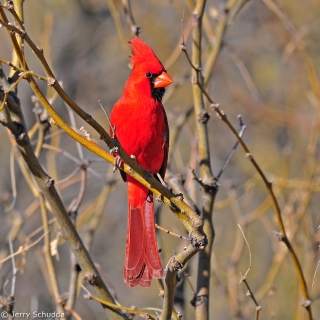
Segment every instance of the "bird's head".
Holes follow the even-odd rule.
[[[133,67],[131,75],[135,83],[139,88],[140,94],[142,90],[145,94],[150,94],[150,89],[153,98],[158,101],[161,101],[163,96],[165,92],[165,87],[173,82],[172,78],[167,74],[166,70],[151,48],[144,43],[139,37],[135,37],[129,41],[132,48],[133,56],[130,57]]]

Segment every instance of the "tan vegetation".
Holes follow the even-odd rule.
[[[125,0],[12,1],[2,0],[0,4],[0,129],[2,134],[0,164],[0,283],[1,307],[11,315],[15,312],[57,312],[73,319],[127,319],[133,316],[154,319],[219,319],[318,319],[320,315],[320,275],[315,274],[319,259],[319,186],[320,55],[320,10],[319,1],[253,0],[206,1],[202,0],[133,1]],[[99,104],[98,99],[108,115],[121,92],[128,73],[129,38],[139,32],[143,40],[154,49],[174,80],[164,98],[170,129],[169,169],[166,176],[167,188],[151,177],[122,150],[117,140],[109,137],[109,122]],[[126,164],[123,169],[155,193],[159,201],[157,211],[158,239],[163,265],[167,270],[165,279],[154,281],[151,289],[127,288],[123,283],[123,263],[125,247],[127,202],[125,185],[113,170],[112,148],[116,148]]]

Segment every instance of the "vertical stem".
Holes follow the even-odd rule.
[[[131,31],[132,36],[139,36],[140,31],[140,27],[136,25],[132,11],[131,6],[130,0],[122,0],[123,7],[126,18]]]
[[[202,66],[201,57],[202,20],[202,16],[204,11],[206,0],[198,0],[193,13],[193,18],[195,26],[193,30],[192,58],[192,62],[194,66],[200,70]],[[201,121],[196,121],[196,126],[199,143],[199,153],[200,169],[201,177],[206,177],[211,176],[209,148],[208,147],[208,141],[207,126],[205,122]],[[200,116],[205,110],[204,104],[203,95],[201,90],[197,84],[198,81],[202,83],[203,79],[200,71],[194,69],[192,70],[193,84],[193,97],[194,101],[195,117]]]
[[[67,307],[71,309],[75,309],[74,308],[77,298],[78,285],[81,269],[74,254],[70,249],[70,253],[71,271],[69,285],[69,295],[67,303]],[[87,168],[85,164],[82,167],[81,176],[82,176],[81,180],[81,184],[77,200],[70,210],[70,217],[75,227],[77,218],[78,210],[82,202],[86,187],[87,179]]]
[[[60,290],[59,287],[56,275],[56,273],[51,254],[50,241],[50,234],[49,230],[48,217],[44,198],[42,193],[39,193],[38,197],[40,204],[41,213],[44,230],[45,237],[44,238],[44,250],[45,260],[51,287],[54,296],[54,300],[56,305],[56,310],[63,314],[64,314],[64,309],[61,304]]]
[[[13,0],[15,10],[17,13],[17,14],[22,22],[24,21],[23,6],[23,4],[24,0]],[[12,64],[15,65],[19,66],[20,64],[19,59],[15,51],[13,51],[12,60]],[[16,36],[17,41],[20,48],[23,43],[23,39],[20,37],[18,37]],[[9,76],[12,77],[15,72],[16,71],[12,68],[11,68]],[[19,26],[17,22],[14,23],[16,24],[14,25]]]
[[[196,126],[198,141],[198,147],[199,161],[201,180],[204,187],[202,199],[202,217],[204,222],[203,231],[207,236],[208,244],[204,250],[200,251],[199,255],[199,259],[197,283],[197,294],[195,298],[195,311],[197,320],[204,319],[209,319],[209,296],[210,274],[210,262],[212,246],[214,235],[214,231],[212,223],[212,212],[215,195],[217,191],[216,184],[213,178],[210,163],[210,157],[208,136],[207,123],[208,119],[204,104],[203,95],[198,83],[203,83],[203,78],[200,70],[202,65],[201,58],[202,19],[206,2],[206,0],[198,0],[195,8],[193,12],[194,26],[193,33],[192,56],[192,63],[195,68],[192,70],[193,84],[193,91],[194,107],[196,120]]]

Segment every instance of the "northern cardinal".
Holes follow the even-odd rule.
[[[115,130],[116,137],[127,154],[135,158],[138,164],[153,175],[159,174],[163,179],[167,166],[169,143],[169,129],[166,114],[161,101],[165,91],[165,87],[172,83],[172,78],[167,74],[166,70],[151,48],[146,45],[139,37],[135,37],[129,41],[134,55],[130,57],[133,67],[130,75],[126,83],[121,98],[115,103],[110,117],[111,123]],[[150,287],[152,278],[163,278],[163,270],[156,240],[155,228],[153,195],[148,189],[131,177],[120,170],[123,180],[127,182],[128,192],[128,221],[126,245],[126,254],[124,270],[124,283],[130,287],[139,284],[143,287]],[[112,136],[113,130],[110,130]]]

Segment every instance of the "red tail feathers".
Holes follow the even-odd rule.
[[[143,287],[150,287],[152,278],[159,278],[163,277],[163,271],[156,240],[154,221],[154,205],[152,195],[149,195],[149,190],[143,186],[138,182],[129,176],[127,177],[129,205],[128,212],[128,226],[126,246],[126,257],[124,269],[124,283],[130,287],[140,284]]]

